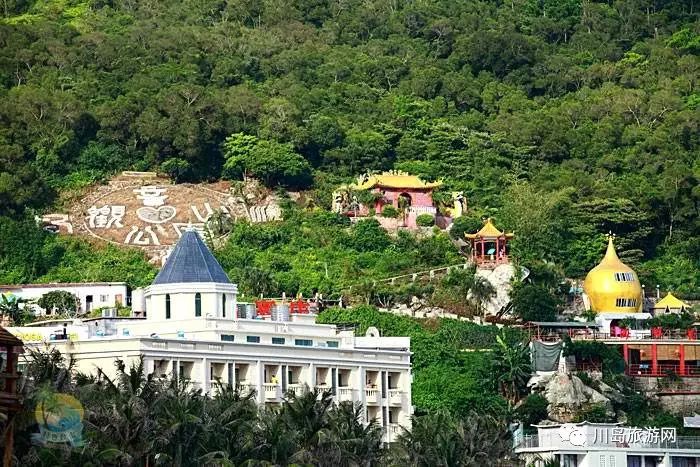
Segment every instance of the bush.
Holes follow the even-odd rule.
[[[515,284],[511,293],[511,298],[515,314],[526,321],[555,321],[557,312],[557,300],[547,288],[538,284],[522,283]]]
[[[531,394],[526,397],[521,405],[517,408],[516,412],[518,419],[523,423],[525,430],[529,429],[531,425],[540,423],[548,418],[548,411],[547,413],[548,402],[545,397],[540,394]]]
[[[46,311],[47,314],[56,314],[60,315],[67,314],[71,316],[77,312],[79,308],[79,300],[77,296],[69,292],[61,290],[57,290],[48,292],[40,297],[37,302],[38,306]]]
[[[589,407],[583,409],[575,416],[574,421],[577,422],[582,422],[586,421],[592,423],[607,423],[613,421],[612,417],[608,414],[608,410],[606,409],[605,405],[598,403],[590,405]]]
[[[425,227],[430,227],[434,225],[435,221],[434,217],[430,214],[422,214],[416,217],[416,223],[418,226]]]
[[[383,207],[381,212],[381,216],[387,218],[397,218],[399,214],[398,210],[393,206],[391,205],[387,205]]]

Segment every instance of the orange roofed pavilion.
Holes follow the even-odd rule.
[[[494,267],[500,264],[505,264],[509,263],[509,252],[508,241],[514,237],[514,233],[506,233],[498,229],[493,223],[490,217],[485,222],[483,227],[477,232],[472,234],[465,234],[465,236],[471,244],[472,258],[475,263],[481,267]]]

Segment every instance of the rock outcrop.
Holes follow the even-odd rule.
[[[594,389],[587,386],[575,375],[557,373],[546,384],[544,395],[549,403],[548,408],[548,415],[550,419],[562,423],[569,423],[574,421],[578,413],[591,407],[597,405],[603,405],[612,417],[614,414],[610,399]]]

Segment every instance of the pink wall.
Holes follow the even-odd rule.
[[[398,208],[398,198],[403,193],[407,193],[411,198],[411,206],[428,207],[432,207],[433,203],[431,191],[423,190],[425,191],[412,190],[404,189],[400,190],[388,189],[384,189],[384,198],[395,207]],[[380,212],[379,202],[377,208],[377,212]],[[378,188],[377,191],[381,191]]]

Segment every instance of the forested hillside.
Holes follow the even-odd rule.
[[[0,3],[0,209],[3,224],[23,216],[25,208],[46,209],[56,204],[60,192],[93,183],[121,169],[156,169],[185,182],[237,176],[235,160],[227,164],[223,141],[235,132],[257,137],[257,165],[248,160],[246,170],[275,170],[262,178],[271,184],[311,190],[316,205],[329,206],[331,186],[367,170],[398,168],[445,181],[444,192],[464,190],[474,217],[494,214],[501,226],[516,231],[514,248],[521,261],[551,260],[568,276],[581,276],[599,259],[608,230],[617,234],[621,256],[639,271],[643,281],[693,296],[700,290],[700,187],[700,91],[700,26],[697,2],[650,0],[584,1],[575,0],[445,1],[362,0],[225,1],[221,0],[141,1],[6,0]]]

